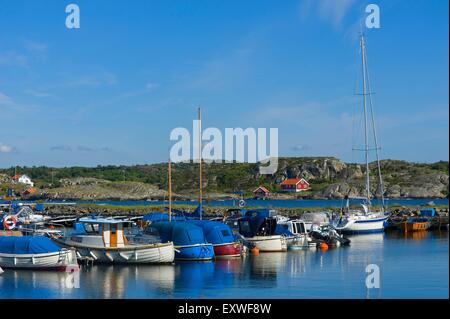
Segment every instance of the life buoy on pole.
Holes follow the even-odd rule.
[[[11,215],[7,216],[3,219],[3,226],[5,230],[14,230],[16,226],[17,222],[15,216]]]

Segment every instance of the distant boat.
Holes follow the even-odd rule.
[[[61,238],[53,237],[54,242],[63,247],[74,247],[77,251],[77,255],[80,259],[87,258],[91,258],[96,262],[114,264],[140,264],[163,263],[172,263],[174,260],[174,248],[172,242],[162,243],[152,237],[138,236],[126,236],[124,230],[124,224],[131,222],[110,218],[102,218],[93,217],[89,218],[80,218],[78,223],[75,226],[77,231],[73,234],[69,234]]]
[[[75,250],[71,249],[61,248],[54,244],[49,238],[40,236],[0,236],[0,267],[7,268],[22,269],[64,270],[69,266],[78,268]]]
[[[431,223],[429,219],[425,217],[410,217],[405,221],[400,224],[400,229],[404,232],[426,231],[427,230],[431,227]]]
[[[277,222],[274,211],[267,209],[259,209],[255,210],[250,210],[246,212],[245,217],[239,219],[239,232],[244,242],[249,246],[254,246],[258,248],[260,252],[280,252],[287,251],[287,242],[285,236],[276,234],[276,230]]]
[[[378,149],[378,143],[375,126],[371,94],[371,88],[368,76],[368,71],[366,59],[366,53],[365,40],[362,34],[360,40],[361,55],[362,61],[363,85],[363,90],[362,94],[363,98],[364,124],[364,143],[365,145],[363,150],[365,154],[365,194],[364,203],[362,204],[363,210],[349,210],[349,199],[347,196],[347,206],[344,212],[345,216],[340,216],[335,222],[335,228],[344,233],[364,233],[383,232],[388,217],[385,213],[384,193]],[[369,165],[368,118],[368,113],[370,109],[372,127],[377,163],[378,174],[382,205],[380,212],[374,212],[372,208],[370,190],[370,169]]]

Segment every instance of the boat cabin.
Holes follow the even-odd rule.
[[[307,230],[304,221],[300,220],[291,220],[285,223],[285,224],[288,230],[295,235],[302,235],[307,234]]]
[[[102,244],[105,248],[118,247],[118,248],[128,246],[128,241],[124,232],[124,224],[130,222],[109,218],[81,218],[75,228],[79,233],[71,236],[71,240],[89,245],[97,245]]]

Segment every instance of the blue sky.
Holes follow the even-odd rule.
[[[152,163],[166,161],[171,144],[169,133],[175,127],[191,128],[197,106],[202,105],[204,127],[279,127],[279,154],[283,156],[336,156],[347,161],[361,161],[362,155],[351,151],[355,145],[354,114],[360,111],[358,87],[360,81],[358,35],[367,3],[377,3],[381,10],[381,29],[366,30],[368,57],[382,157],[422,162],[448,160],[449,148],[448,0],[376,1],[339,0],[273,1],[259,0],[237,1],[184,0],[160,1],[71,1],[79,5],[81,13],[81,29],[70,30],[65,27],[65,7],[70,1],[1,1],[0,9],[0,167],[19,165],[39,165],[56,166]]]

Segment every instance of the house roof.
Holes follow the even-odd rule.
[[[259,190],[261,190],[266,193],[269,193],[270,191],[268,189],[261,185],[262,186],[260,186],[252,192],[254,193]]]
[[[23,175],[21,174],[17,174],[12,177],[13,181],[14,180],[18,179]]]
[[[309,184],[305,179],[301,178],[289,178],[291,179],[287,179],[282,182],[281,185],[296,185],[302,181],[303,181],[307,184],[309,185]]]

